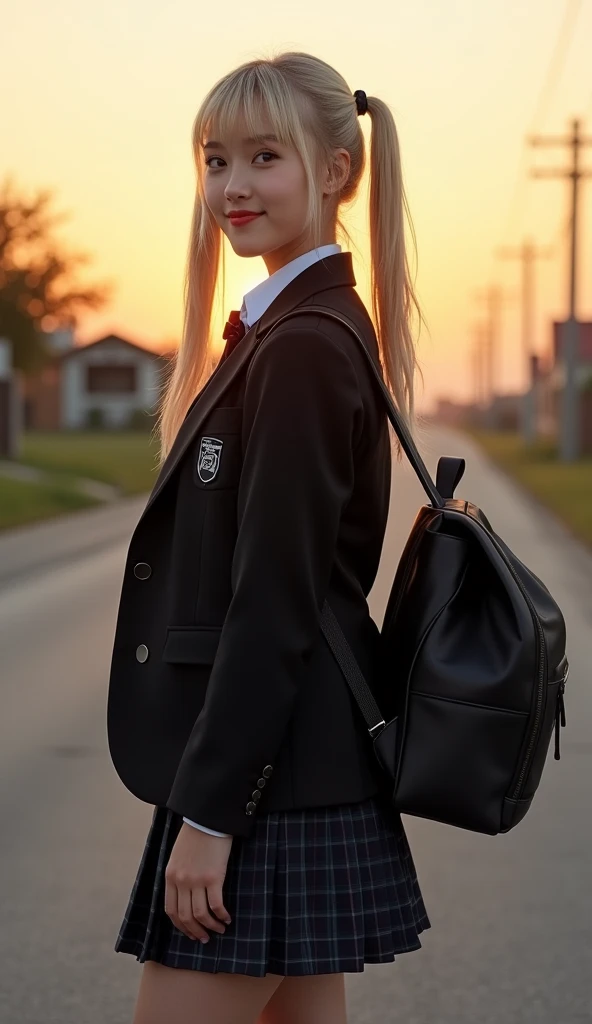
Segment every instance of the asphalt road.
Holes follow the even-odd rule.
[[[137,500],[0,537],[0,633],[2,705],[0,735],[0,1024],[129,1024],[141,969],[135,958],[112,951],[143,847],[152,809],[127,794],[110,764],[105,731],[107,680],[117,605],[127,541],[146,499]],[[566,614],[571,670],[566,694],[568,726],[562,733],[562,761],[549,757],[538,794],[525,820],[506,836],[486,837],[412,818],[404,818],[432,924],[419,951],[399,957],[394,965],[369,965],[363,974],[347,976],[350,1024],[400,1022],[411,1024],[575,1024],[592,1021],[592,684],[592,557],[561,526],[486,462],[467,439],[450,431],[431,431],[426,461],[433,471],[439,454],[464,455],[469,465],[457,493],[482,506],[496,530],[549,587]],[[379,625],[396,562],[424,493],[407,464],[395,468],[389,526],[379,575],[369,601]]]

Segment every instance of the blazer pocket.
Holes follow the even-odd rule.
[[[212,411],[201,426],[197,439],[192,451],[194,484],[200,489],[207,490],[237,488],[242,464],[241,439],[242,416],[243,412],[242,407],[218,407]]]
[[[168,663],[185,664],[200,664],[211,665],[214,661],[220,637],[222,626],[202,626],[198,627],[188,626],[181,626],[177,627],[169,627],[162,655],[162,660]]]

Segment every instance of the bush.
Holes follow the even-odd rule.
[[[86,423],[88,430],[101,430],[105,429],[106,423],[105,424],[104,410],[99,407],[94,407],[89,409],[87,413]]]
[[[129,415],[127,423],[127,429],[134,430],[149,432],[154,427],[155,421],[155,414],[146,409],[133,409]]]

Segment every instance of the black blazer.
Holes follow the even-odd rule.
[[[125,786],[141,800],[168,808],[216,830],[248,837],[258,813],[357,801],[377,793],[383,784],[364,722],[320,629],[318,615],[327,597],[382,708],[378,679],[378,628],[370,616],[366,599],[377,573],[388,513],[391,472],[391,454],[385,403],[355,338],[337,322],[307,315],[274,328],[250,359],[259,338],[277,317],[301,304],[317,302],[350,315],[376,361],[379,355],[372,322],[354,287],[351,253],[340,252],[312,265],[286,286],[228,356],[222,358],[187,414],[130,540],[116,628],[108,696],[108,739],[113,763]]]

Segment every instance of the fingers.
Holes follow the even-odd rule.
[[[191,900],[193,916],[195,920],[205,927],[222,934],[225,932],[225,925],[210,913],[207,896],[208,890],[202,887],[198,887],[191,890]]]
[[[199,924],[194,919],[191,904],[191,891],[185,888],[177,889],[178,901],[178,916],[180,923],[177,927],[190,937],[202,940],[209,937],[204,928],[200,928]]]
[[[165,894],[165,911],[175,927],[192,940],[200,940],[204,942],[210,938],[207,932],[197,924],[193,917],[189,895],[185,889],[179,889],[172,881],[167,880]]]
[[[207,928],[223,935],[226,929],[224,924],[209,912],[207,893],[203,887],[190,888],[186,886],[177,885],[166,878],[165,897],[165,911],[176,928],[193,940],[208,941],[210,937],[207,932]],[[222,886],[212,886],[209,891],[215,892],[214,902],[220,909],[220,916],[230,923],[230,918],[222,902]]]
[[[224,921],[227,925],[231,923],[230,915],[226,909],[223,902],[222,882],[216,882],[207,886],[206,890],[207,900],[210,910],[220,921]]]
[[[208,941],[210,936],[205,929],[223,934],[226,929],[223,921],[230,924],[230,917],[223,903],[222,889],[233,838],[212,837],[183,823],[174,845],[165,872],[166,889],[165,900],[165,911],[175,926],[190,938]]]

